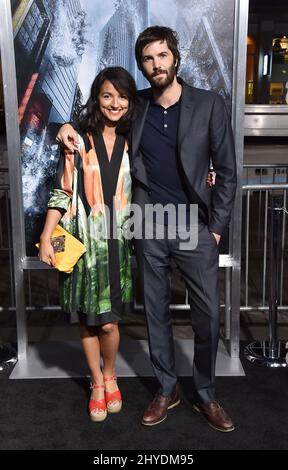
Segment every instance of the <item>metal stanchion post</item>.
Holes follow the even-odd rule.
[[[281,239],[281,221],[283,217],[283,197],[276,194],[270,194],[270,203],[269,207],[270,213],[270,259],[269,282],[269,341],[258,341],[250,344],[245,348],[244,353],[245,357],[250,361],[269,367],[288,367],[288,341],[278,340],[277,327],[277,311],[279,295],[278,296],[279,286],[279,278]]]
[[[16,352],[10,345],[3,343],[0,340],[0,371],[1,371],[13,365],[17,362],[17,354]]]

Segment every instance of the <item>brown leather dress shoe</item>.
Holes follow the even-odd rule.
[[[142,424],[148,426],[153,426],[158,424],[165,420],[167,416],[167,411],[177,406],[180,402],[178,391],[177,388],[173,395],[166,396],[160,395],[162,394],[157,393],[152,401],[144,413],[142,421]]]
[[[232,421],[228,414],[224,410],[219,403],[215,402],[208,402],[210,403],[194,404],[193,407],[196,411],[201,413],[205,416],[208,421],[208,424],[214,429],[223,432],[230,432],[235,429]]]

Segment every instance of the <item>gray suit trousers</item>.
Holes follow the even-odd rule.
[[[160,394],[169,395],[173,393],[177,382],[171,314],[169,309],[170,299],[170,283],[171,261],[173,260],[182,275],[188,290],[192,325],[195,334],[193,372],[193,377],[198,401],[205,402],[215,401],[215,366],[219,335],[219,312],[218,269],[219,255],[218,246],[215,238],[206,225],[200,222],[198,229],[198,243],[196,249],[180,250],[181,236],[181,228],[177,227],[176,235],[173,239],[169,239],[167,226],[164,231],[164,239],[135,240],[135,250],[141,278],[143,299],[147,322],[150,356],[153,369],[160,386]]]

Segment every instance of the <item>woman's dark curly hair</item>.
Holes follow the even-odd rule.
[[[105,118],[100,110],[98,99],[101,87],[106,80],[112,83],[115,88],[118,92],[127,96],[129,100],[129,105],[127,113],[118,121],[116,128],[116,133],[122,135],[126,135],[129,131],[134,110],[137,94],[136,84],[132,76],[122,67],[108,67],[104,69],[97,75],[92,84],[89,98],[86,104],[81,109],[76,119],[77,128],[84,133],[89,132],[95,133],[103,131],[105,123]]]

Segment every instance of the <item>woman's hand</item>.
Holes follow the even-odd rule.
[[[60,211],[61,210],[49,208],[47,212],[44,228],[40,237],[39,248],[39,253],[38,255],[40,260],[51,266],[56,267],[56,261],[54,252],[53,247],[51,243],[51,238],[54,231],[61,218],[62,214]]]
[[[71,124],[64,124],[60,129],[56,137],[56,141],[61,145],[65,147],[65,148],[73,153],[76,150],[78,150],[79,142],[77,133]]]
[[[40,260],[51,266],[55,267],[56,263],[56,261],[54,251],[50,240],[46,240],[40,239],[39,249],[39,253],[38,255]]]

